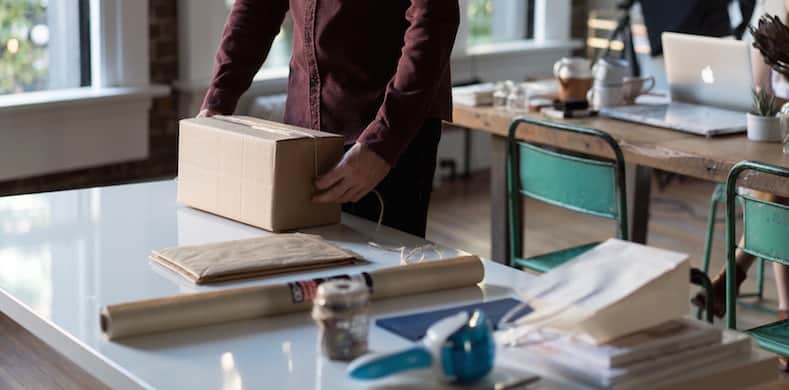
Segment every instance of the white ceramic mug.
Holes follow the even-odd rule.
[[[647,76],[645,77],[625,77],[623,85],[623,99],[626,104],[633,104],[638,96],[648,93],[655,87],[655,80],[654,76]]]
[[[627,74],[629,69],[629,63],[625,60],[606,58],[600,58],[595,64],[592,71],[596,86],[617,86],[622,85],[623,81]]]
[[[599,110],[603,108],[620,106],[624,104],[623,93],[623,88],[620,86],[595,86],[587,92],[587,99],[592,109]]]
[[[590,61],[584,58],[578,57],[567,57],[561,59],[555,63],[553,69],[555,77],[565,80],[568,79],[582,79],[591,78],[592,74]]]

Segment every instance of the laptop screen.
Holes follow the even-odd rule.
[[[661,34],[666,31],[716,37],[722,37],[732,34],[731,22],[728,7],[728,0],[640,0],[641,7],[651,49],[651,55],[656,56],[662,54],[663,50],[661,39]]]

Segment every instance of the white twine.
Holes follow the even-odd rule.
[[[403,265],[423,262],[427,253],[432,252],[438,255],[439,260],[443,258],[443,252],[434,244],[428,244],[416,247],[410,249],[405,246],[389,246],[380,244],[374,241],[369,241],[368,245],[375,248],[391,252],[400,252],[400,263]],[[385,204],[383,197],[376,189],[371,192],[376,195],[379,203],[379,214],[375,230],[376,234],[380,230],[383,221]]]

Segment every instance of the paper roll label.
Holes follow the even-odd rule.
[[[342,275],[338,275],[326,278],[316,278],[311,280],[307,280],[287,283],[291,293],[292,303],[312,302],[316,294],[318,286],[322,283],[329,280],[351,280],[355,279],[364,282],[371,294],[373,291],[373,281],[371,277],[366,271],[357,275],[350,275],[346,274]]]
[[[288,283],[289,288],[290,288],[292,300],[293,303],[300,303],[304,301],[304,296],[303,289],[300,282],[291,282],[293,283]]]

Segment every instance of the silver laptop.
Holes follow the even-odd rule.
[[[715,38],[666,32],[662,34],[665,64],[670,91],[671,103],[662,105],[648,105],[642,104],[602,109],[601,114],[609,117],[708,136],[741,132],[746,130],[746,112],[750,110],[752,82],[749,47],[745,42],[728,39]]]

